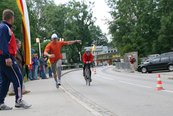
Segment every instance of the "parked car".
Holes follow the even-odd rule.
[[[173,71],[173,52],[167,52],[169,53],[164,53],[154,58],[149,60],[143,64],[139,65],[137,69],[138,71],[144,73],[149,72],[149,73],[153,71],[164,70],[166,70]]]
[[[148,63],[149,61],[161,55],[159,54],[152,54],[143,59],[141,63],[144,64]]]
[[[148,59],[152,59],[157,57],[161,55],[159,54],[152,54],[148,56]]]

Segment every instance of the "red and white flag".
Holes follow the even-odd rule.
[[[31,65],[31,39],[30,30],[30,26],[28,12],[26,2],[26,0],[16,0],[18,7],[19,10],[22,16],[22,26],[23,34],[24,46],[25,60],[25,64],[29,65],[30,63]]]

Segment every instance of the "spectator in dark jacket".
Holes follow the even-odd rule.
[[[10,82],[12,82],[14,86],[15,96],[15,107],[17,108],[21,107],[26,109],[27,108],[31,107],[31,105],[29,105],[24,101],[22,99],[22,94],[23,76],[16,61],[15,56],[17,52],[17,47],[16,43],[15,36],[12,30],[12,25],[14,22],[14,12],[11,10],[7,9],[3,11],[3,15],[2,16],[3,21],[4,22],[0,23],[0,71],[2,79],[2,83],[0,91],[0,110],[12,110],[12,107],[7,106],[4,102],[6,96],[8,91]]]

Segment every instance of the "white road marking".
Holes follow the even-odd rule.
[[[124,81],[118,81],[125,84],[136,86],[139,87],[147,88],[151,89],[152,87],[142,85],[131,83]],[[173,93],[173,91],[169,90],[162,90],[163,92],[172,93]]]
[[[122,83],[134,86],[145,88],[153,88],[148,86],[143,85],[139,85],[139,84],[132,83],[125,81],[120,81],[118,82]],[[114,79],[104,77],[100,76],[99,78],[103,78],[104,79],[113,81]],[[173,93],[173,91],[169,90],[161,90],[168,93]],[[107,77],[108,77],[108,76],[107,75]]]
[[[65,90],[62,86],[59,87],[65,91],[63,92],[65,92],[73,99],[81,105],[91,112],[93,115],[98,116],[103,116],[101,114],[90,107],[85,103],[80,100],[69,92]]]
[[[103,75],[101,75],[97,78],[101,78],[107,80],[113,81],[115,79],[107,78],[108,76],[107,77],[103,77]],[[94,75],[93,77],[95,77]],[[97,76],[98,76],[98,75],[97,74]]]
[[[103,78],[104,79],[113,81],[114,79],[104,77],[100,77],[98,78]]]
[[[149,88],[153,88],[151,87],[142,85],[131,83],[124,81],[120,81],[118,82],[124,83],[130,85],[136,86],[138,87]]]
[[[173,91],[169,90],[163,90],[164,92],[173,93]]]

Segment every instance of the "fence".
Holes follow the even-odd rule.
[[[131,67],[129,62],[116,62],[116,66],[114,66],[118,69],[128,71],[132,71]],[[137,64],[135,62],[134,67],[136,71],[137,68]]]
[[[119,69],[130,70],[131,69],[130,66],[129,62],[116,62],[116,68]]]

